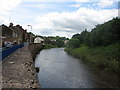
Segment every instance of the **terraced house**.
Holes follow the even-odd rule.
[[[0,36],[0,43],[2,47],[8,47],[18,44],[28,42],[32,43],[32,41],[34,38],[34,37],[29,35],[27,32],[27,30],[25,30],[22,28],[23,27],[19,25],[13,26],[13,23],[10,23],[9,27],[8,27],[5,25],[4,24],[0,26],[1,30],[0,28],[0,32],[2,33]]]

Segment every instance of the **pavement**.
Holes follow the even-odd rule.
[[[32,57],[32,56],[28,47],[29,46],[24,46],[23,48],[19,49],[16,51],[11,55],[4,60],[2,62],[2,88],[40,88],[40,85],[38,81],[37,75],[34,64]]]

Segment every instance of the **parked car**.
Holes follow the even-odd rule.
[[[5,42],[5,47],[8,48],[12,47],[13,46],[11,42]]]

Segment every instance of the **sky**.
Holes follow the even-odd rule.
[[[73,34],[80,33],[86,29],[89,31],[93,28],[98,24],[101,24],[110,20],[115,17],[118,17],[118,4],[119,0],[0,0],[0,25],[3,24],[9,26],[10,21],[11,22],[15,25],[19,24],[20,25],[29,32],[31,32],[35,34],[35,35],[50,36],[59,36],[71,38]],[[31,31],[31,27],[27,25],[31,25],[32,26],[32,30]]]

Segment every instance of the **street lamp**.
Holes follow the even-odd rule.
[[[30,35],[30,43],[32,43],[32,39],[31,34]],[[32,33],[32,25],[26,25],[30,27],[31,27],[31,32],[30,33]]]
[[[31,33],[32,31],[32,25],[26,25],[29,26],[31,27]]]

